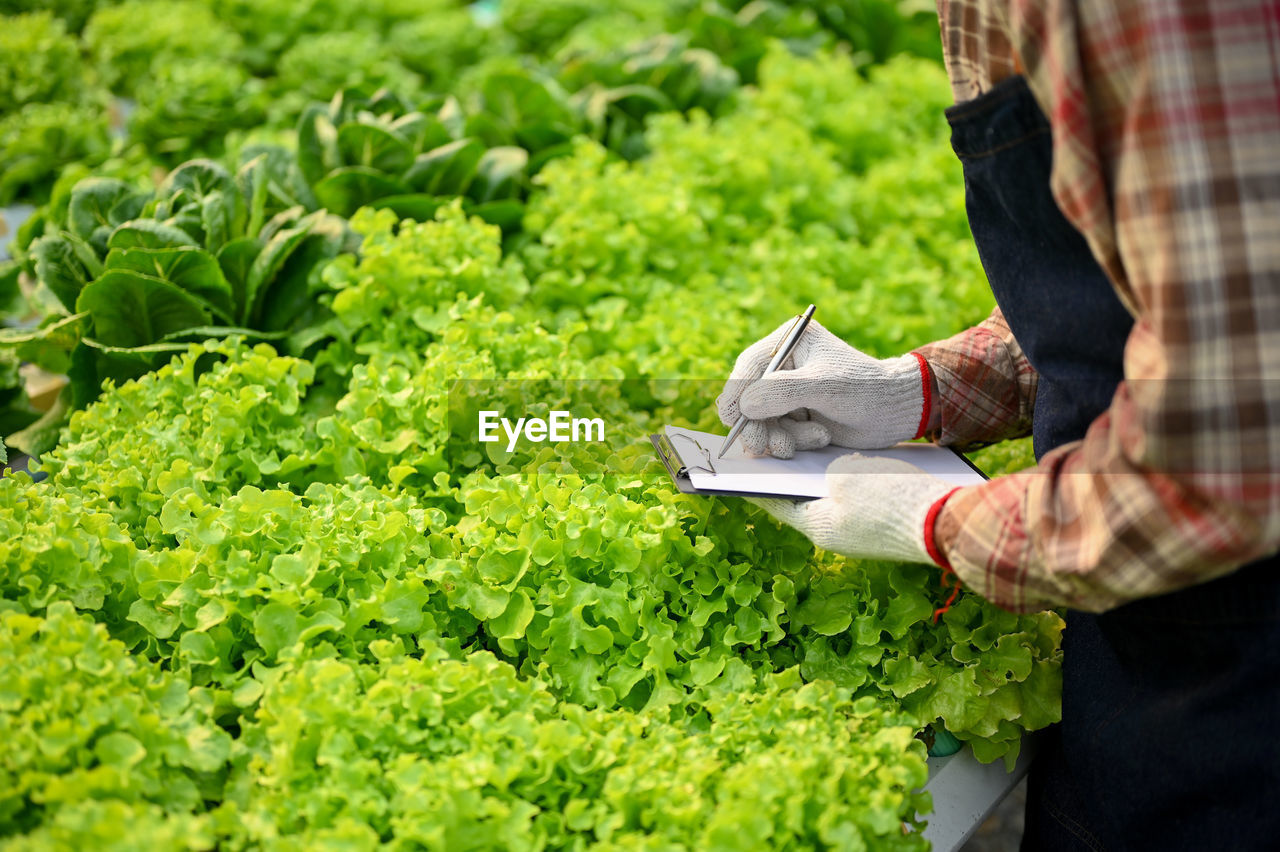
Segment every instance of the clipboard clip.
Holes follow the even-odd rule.
[[[706,472],[712,475],[718,475],[712,462],[710,451],[705,448],[694,438],[688,435],[677,432],[674,437],[682,438],[696,447],[696,452],[704,458],[706,464],[685,465],[681,456],[675,449],[668,435],[664,433],[660,435],[658,442],[658,449],[670,466],[680,465],[677,472],[677,476],[687,476],[690,470]]]

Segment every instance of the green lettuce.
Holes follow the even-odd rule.
[[[198,811],[206,798],[220,796],[233,740],[214,720],[211,694],[128,653],[88,616],[77,615],[69,602],[54,602],[42,617],[0,610],[0,731],[7,742],[0,763],[0,840],[35,831],[26,841],[82,835],[84,827],[127,829],[123,818],[135,812],[154,820],[160,808],[177,814]]]
[[[83,72],[75,38],[68,35],[64,23],[47,12],[42,11],[6,17],[0,32],[0,66],[6,70],[0,86],[0,114],[9,114],[30,103],[74,102],[80,100]]]
[[[241,38],[226,25],[201,0],[127,0],[118,4],[105,4],[96,10],[85,27],[83,38],[85,50],[101,81],[117,95],[132,96],[139,82],[146,78],[157,63],[180,62],[198,58],[231,62],[241,49]]]
[[[903,831],[925,800],[912,790],[924,782],[923,746],[911,741],[911,730],[877,708],[822,685],[800,686],[794,675],[773,679],[762,691],[709,704],[696,731],[624,711],[590,711],[559,703],[542,687],[484,652],[453,661],[430,651],[421,659],[405,658],[389,646],[379,648],[379,664],[361,666],[335,659],[309,661],[272,672],[255,721],[241,735],[227,800],[213,817],[236,848],[270,839],[296,849],[342,841],[364,848],[385,841],[442,849],[635,848],[751,848],[763,843],[913,849],[926,846],[918,834]]]

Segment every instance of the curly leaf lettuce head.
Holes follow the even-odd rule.
[[[117,95],[133,97],[139,82],[146,79],[155,65],[201,58],[231,64],[243,46],[240,37],[214,14],[205,3],[194,0],[128,0],[117,5],[104,5],[95,12],[86,25],[83,37],[86,51],[103,83]]]
[[[107,111],[95,103],[80,105],[64,102],[51,103],[32,103],[0,117],[0,205],[20,199],[40,201],[47,199],[63,166],[80,161],[95,165],[107,159],[112,150]]]
[[[162,164],[175,165],[197,153],[209,156],[221,155],[226,132],[261,125],[265,117],[265,90],[261,80],[249,76],[244,67],[221,59],[194,57],[188,60],[158,64],[148,76],[137,84],[138,109],[128,119],[128,138],[144,145]]]
[[[923,849],[920,833],[902,831],[927,801],[913,790],[926,780],[923,748],[895,716],[821,685],[800,687],[793,676],[774,679],[762,691],[707,704],[701,730],[667,724],[658,718],[621,711],[588,710],[556,702],[544,687],[484,651],[452,659],[430,649],[420,658],[405,657],[388,644],[378,648],[379,663],[360,666],[338,658],[285,665],[267,685],[255,721],[245,729],[228,800],[215,819],[235,845],[259,843],[268,836],[310,847],[339,831],[375,842],[378,838],[432,843],[446,849],[464,842],[507,848],[568,848],[597,839],[625,848],[652,842],[688,848],[734,847],[746,825],[751,839],[783,845],[821,839],[825,844],[893,849]]]
[[[0,68],[6,69],[0,85],[0,114],[7,115],[29,103],[75,102],[82,98],[83,73],[75,37],[68,35],[63,22],[45,11],[6,17],[0,32]]]
[[[5,686],[0,695],[0,711],[4,714],[7,745],[0,762],[0,774],[9,779],[0,795],[0,836],[36,831],[52,837],[85,828],[82,821],[90,813],[96,820],[137,810],[153,817],[156,809],[188,814],[201,810],[206,797],[219,795],[231,750],[231,737],[212,721],[213,702],[207,690],[193,689],[188,681],[130,654],[88,615],[78,614],[68,602],[56,602],[40,617],[9,611],[0,612],[0,668]],[[74,673],[75,689],[66,689],[68,675]]]

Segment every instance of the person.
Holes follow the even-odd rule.
[[[764,365],[786,326],[742,352],[717,404],[723,421],[750,418],[741,440],[749,451],[781,456],[829,443],[857,450],[924,436],[962,448],[1032,434],[1036,468],[956,490],[905,463],[847,455],[830,466],[828,497],[807,503],[761,500],[771,513],[809,535],[817,545],[849,556],[932,562],[972,591],[1011,611],[1064,607],[1062,722],[1048,733],[1031,770],[1024,849],[1273,849],[1280,837],[1280,737],[1280,447],[1280,12],[1275,3],[1173,0],[938,0],[945,60],[956,102],[946,116],[963,170],[970,227],[999,307],[978,326],[896,358],[877,361],[813,323],[783,369],[762,377]]]

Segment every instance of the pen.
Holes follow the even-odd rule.
[[[798,319],[777,349],[761,376],[775,372],[791,353],[805,330],[816,309],[815,305],[811,304]],[[738,419],[730,431],[716,458],[722,458],[732,445],[749,421],[747,417],[740,414]]]

